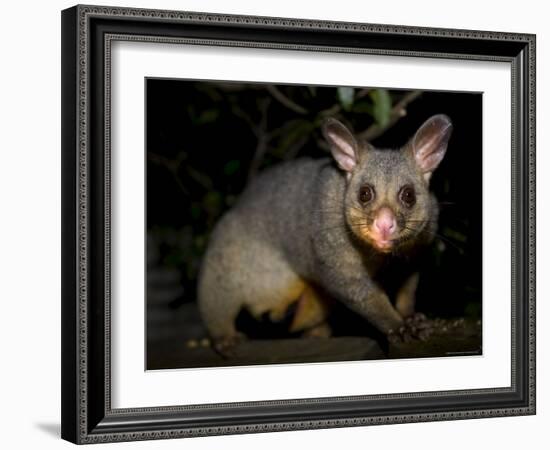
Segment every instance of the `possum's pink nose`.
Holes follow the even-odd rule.
[[[396,229],[396,221],[394,213],[388,207],[383,207],[377,212],[373,225],[374,230],[381,240],[385,240],[389,239]]]

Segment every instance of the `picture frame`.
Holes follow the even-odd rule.
[[[428,28],[264,17],[242,16],[78,5],[62,12],[62,421],[62,437],[77,444],[306,429],[462,419],[535,414],[535,36],[529,34]],[[509,214],[511,230],[511,300],[510,385],[470,389],[371,394],[348,396],[336,392],[334,396],[194,404],[116,408],[112,406],[112,362],[111,343],[114,324],[111,320],[111,207],[110,186],[115,174],[111,172],[111,46],[116,40],[176,45],[183,42],[191,45],[290,51],[342,53],[402,57],[418,60],[432,58],[453,61],[499,61],[510,65],[511,205]]]

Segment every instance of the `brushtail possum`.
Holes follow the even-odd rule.
[[[433,240],[438,214],[438,202],[429,189],[430,177],[445,155],[452,128],[451,120],[446,115],[434,115],[423,124],[405,146],[397,150],[379,149],[355,136],[344,124],[332,118],[325,121],[322,130],[333,158],[315,159],[304,158],[279,164],[259,175],[245,190],[234,207],[221,218],[212,234],[201,268],[198,287],[198,301],[202,317],[217,348],[221,350],[230,347],[243,338],[234,323],[242,307],[258,318],[266,314],[276,321],[292,303],[298,304],[291,328],[295,331],[321,326],[327,315],[329,300],[341,302],[391,339],[423,336],[422,316],[414,315],[415,293],[418,282],[418,269],[411,263],[392,299],[381,281],[392,266],[414,260],[415,253]]]

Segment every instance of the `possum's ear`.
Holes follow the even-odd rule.
[[[323,134],[330,147],[331,152],[333,157],[341,169],[347,172],[352,172],[358,161],[357,151],[358,153],[357,143],[352,133],[347,127],[337,120],[333,118],[328,118],[323,124],[322,128]]]
[[[431,117],[421,126],[413,137],[411,146],[416,163],[423,174],[426,181],[429,181],[431,175],[441,162],[446,152],[453,127],[450,119],[447,115],[440,114]]]

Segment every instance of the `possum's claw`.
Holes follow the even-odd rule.
[[[426,341],[434,331],[434,327],[432,321],[428,320],[424,314],[420,313],[415,314],[406,318],[401,326],[395,330],[391,330],[388,334],[388,339],[392,344],[401,343],[408,343],[417,340]]]
[[[247,339],[245,334],[238,332],[237,333],[214,340],[213,349],[225,359],[231,358],[235,356],[235,347]]]

